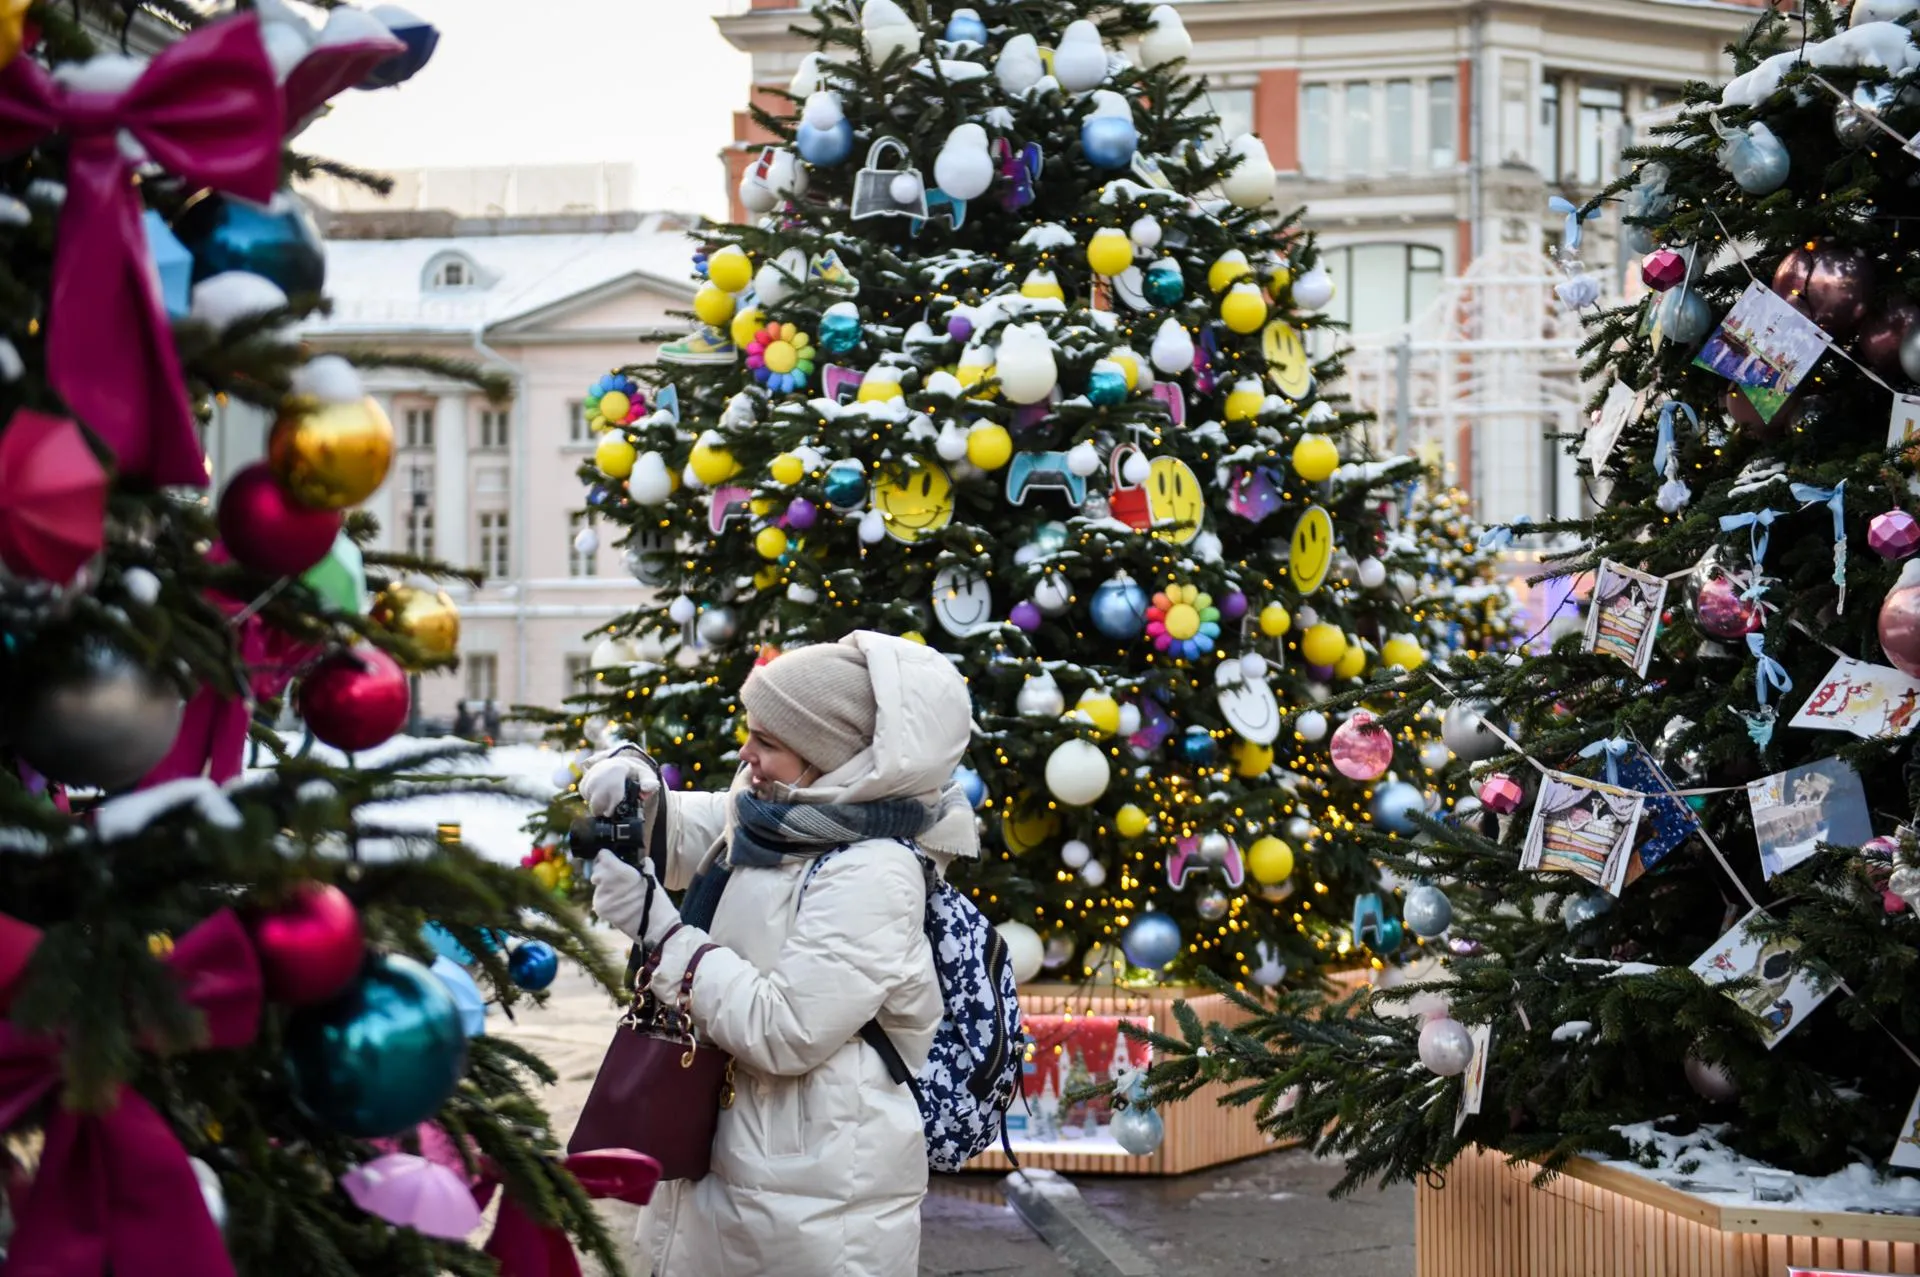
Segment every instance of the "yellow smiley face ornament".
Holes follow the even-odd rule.
[[[951,476],[943,466],[928,458],[916,457],[880,466],[872,492],[872,505],[883,517],[886,534],[896,541],[911,544],[946,527],[953,517],[954,505]]]
[[[1325,509],[1316,505],[1308,507],[1296,524],[1291,539],[1290,569],[1295,587],[1302,596],[1310,595],[1319,589],[1327,576],[1332,559],[1334,538],[1331,517]]]
[[[1203,494],[1196,475],[1185,462],[1175,457],[1163,455],[1152,459],[1145,487],[1151,520],[1152,535],[1158,539],[1176,544],[1190,543],[1201,531],[1205,513]]]
[[[1299,332],[1288,323],[1277,320],[1267,324],[1262,337],[1263,353],[1268,365],[1269,377],[1278,391],[1290,400],[1298,402],[1310,393],[1313,383],[1311,364]]]

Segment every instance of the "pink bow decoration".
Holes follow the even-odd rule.
[[[283,88],[286,126],[295,128],[335,96],[361,82],[378,65],[407,51],[407,45],[392,34],[379,20],[364,12],[344,6],[333,10],[310,50],[289,72]]]
[[[483,1252],[497,1260],[501,1277],[580,1277],[581,1271],[572,1246],[563,1229],[540,1224],[509,1195],[502,1200],[495,1228]],[[609,1149],[576,1154],[562,1163],[590,1198],[619,1200],[634,1205],[647,1204],[662,1172],[658,1162],[650,1157],[627,1149]],[[490,1166],[478,1199],[483,1210],[499,1181],[497,1171]]]
[[[262,203],[272,198],[279,179],[283,105],[255,15],[247,14],[207,25],[166,48],[124,92],[90,92],[63,85],[31,58],[19,57],[0,69],[0,156],[13,156],[60,134],[68,141],[67,190],[55,258],[47,344],[48,379],[73,413],[113,450],[122,472],[164,485],[204,486],[208,479],[184,380],[156,282],[147,262],[140,195],[118,136],[126,130],[155,162],[198,187],[210,187]]]
[[[57,1277],[111,1271],[119,1277],[232,1277],[234,1269],[183,1148],[164,1119],[141,1095],[122,1085],[110,1109],[84,1114],[55,1103],[45,1122],[45,1144],[39,1168],[20,1211],[6,1266],[7,1277]],[[202,1048],[233,1049],[251,1042],[257,1033],[263,998],[260,967],[243,926],[232,912],[223,910],[181,937],[169,961],[186,1001],[203,1014]],[[61,1045],[52,1039],[27,1037],[10,1023],[0,1021],[0,1131],[12,1127],[62,1084]]]
[[[73,421],[22,407],[14,412],[0,438],[0,561],[15,573],[64,586],[103,548],[109,479],[78,426]]]

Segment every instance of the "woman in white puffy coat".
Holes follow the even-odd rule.
[[[643,870],[601,853],[594,866],[595,912],[647,948],[663,949],[651,987],[657,996],[676,999],[686,967],[703,944],[718,944],[697,965],[690,1010],[698,1034],[734,1056],[735,1102],[720,1113],[708,1177],[664,1185],[641,1222],[655,1277],[900,1277],[917,1272],[920,1210],[928,1175],[921,1119],[914,1098],[858,1033],[876,1018],[912,1071],[924,1064],[942,1013],[941,993],[923,927],[927,887],[919,858],[900,840],[911,839],[939,865],[979,853],[972,811],[949,781],[970,739],[971,709],[965,682],[943,655],[922,645],[863,630],[838,643],[792,649],[754,671],[741,691],[750,732],[732,788],[723,793],[664,793],[665,820]],[[732,872],[708,932],[682,925],[665,892],[655,890],[653,865],[661,865],[666,887],[680,891],[723,856]],[[609,814],[632,777],[648,788],[659,783],[631,753],[616,753],[588,770],[581,791],[595,814]]]

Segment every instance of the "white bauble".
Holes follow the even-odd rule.
[[[1118,731],[1121,736],[1131,737],[1141,730],[1141,711],[1136,704],[1129,702],[1121,704]]]
[[[940,431],[935,443],[936,454],[945,462],[956,463],[966,458],[968,450],[968,431],[956,419],[949,419]]]
[[[1328,720],[1323,712],[1316,710],[1308,710],[1299,715],[1295,721],[1295,732],[1303,740],[1309,743],[1316,743],[1325,738],[1328,732]]]
[[[1071,605],[1073,598],[1073,589],[1071,581],[1064,573],[1050,572],[1042,576],[1033,589],[1032,598],[1044,615],[1055,616],[1065,612]]]
[[[1294,303],[1302,309],[1319,310],[1331,302],[1334,292],[1333,279],[1322,264],[1316,266],[1293,279],[1291,293]]]
[[[989,139],[984,129],[976,123],[965,123],[955,128],[948,136],[935,162],[934,179],[939,189],[955,199],[974,200],[985,194],[991,186],[995,176],[995,167],[989,151]]]
[[[1030,34],[1023,33],[1008,40],[1003,47],[995,67],[995,74],[1002,90],[1011,96],[1019,96],[1034,87],[1046,75],[1036,39]]]
[[[1422,1063],[1438,1076],[1455,1076],[1464,1072],[1472,1062],[1474,1050],[1472,1038],[1466,1027],[1450,1017],[1430,1018],[1422,1027],[1418,1041],[1418,1052]]]
[[[1232,848],[1231,842],[1225,835],[1218,832],[1209,832],[1201,837],[1197,848],[1200,858],[1208,864],[1219,865],[1225,862]]]
[[[1098,87],[1107,78],[1109,57],[1096,25],[1090,21],[1082,19],[1070,23],[1061,36],[1054,58],[1054,77],[1068,93],[1085,93]]]
[[[1022,716],[1043,717],[1059,717],[1065,713],[1064,695],[1050,673],[1043,672],[1026,678],[1016,697],[1016,712]]]
[[[1445,742],[1429,740],[1420,746],[1418,756],[1421,766],[1430,771],[1439,771],[1445,768],[1451,759],[1451,752]]]
[[[596,645],[589,657],[589,668],[600,670],[631,664],[634,658],[632,650],[626,640],[610,636]]]
[[[683,626],[692,621],[697,614],[697,606],[691,598],[682,595],[675,598],[669,606],[669,617],[675,624]]]
[[[1097,860],[1091,860],[1080,871],[1081,877],[1088,886],[1096,888],[1103,886],[1107,879],[1107,871],[1102,863]]]
[[[1365,589],[1375,589],[1384,584],[1387,578],[1386,566],[1378,559],[1370,556],[1361,560],[1357,566],[1356,577],[1359,584]]]
[[[1145,251],[1150,251],[1162,243],[1163,229],[1157,219],[1150,215],[1143,215],[1132,224],[1129,231],[1129,238],[1136,247]]]
[[[823,54],[816,52],[806,54],[791,80],[789,86],[789,93],[795,98],[803,101],[825,86],[824,72],[827,64]]]
[[[636,503],[645,506],[659,505],[667,501],[673,490],[673,482],[664,457],[659,452],[649,451],[640,455],[628,480],[629,491]]]
[[[1098,472],[1101,467],[1101,461],[1097,448],[1090,442],[1081,442],[1068,451],[1066,460],[1069,471],[1077,476],[1088,477]]]
[[[1022,922],[1011,920],[994,924],[1007,947],[1009,961],[1016,983],[1025,983],[1033,979],[1042,970],[1045,954],[1045,945],[1038,933],[1030,926]]]
[[[807,279],[808,260],[804,249],[792,248],[765,262],[754,276],[754,291],[761,306],[780,305]]]
[[[882,64],[893,55],[915,52],[920,46],[921,32],[895,0],[866,0],[862,8],[863,41],[872,60]]]
[[[866,544],[877,544],[884,540],[886,535],[885,517],[878,511],[869,511],[861,517],[858,529],[859,539]]]
[[[1253,134],[1242,134],[1229,145],[1228,154],[1240,161],[1222,183],[1222,191],[1235,206],[1246,209],[1259,209],[1267,206],[1274,195],[1276,172],[1263,142]]]
[[[1039,403],[1047,399],[1057,384],[1058,368],[1051,339],[1039,325],[1028,324],[1012,326],[1006,330],[997,354],[997,371],[1003,393],[1010,402],[1023,405]]]
[[[1091,859],[1091,849],[1085,842],[1076,839],[1068,841],[1061,846],[1060,853],[1062,863],[1068,868],[1077,870],[1083,868]]]
[[[1150,358],[1155,368],[1169,375],[1178,375],[1193,367],[1196,355],[1194,343],[1188,330],[1177,319],[1167,318],[1160,326],[1150,350]]]
[[[1151,29],[1142,39],[1140,52],[1143,66],[1148,69],[1154,69],[1191,56],[1193,44],[1178,10],[1171,5],[1163,4],[1154,9],[1150,15]]]
[[[1122,477],[1128,485],[1137,486],[1145,484],[1152,472],[1151,463],[1142,453],[1134,452],[1122,465]]]
[[[1097,746],[1088,741],[1075,739],[1062,743],[1049,756],[1045,769],[1045,781],[1049,791],[1058,801],[1071,806],[1085,806],[1097,800],[1107,790],[1111,777],[1111,769],[1106,754]]]

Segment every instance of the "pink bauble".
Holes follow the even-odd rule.
[[[1869,524],[1868,545],[1882,557],[1889,560],[1909,557],[1920,547],[1920,523],[1904,510],[1894,509],[1877,516]]]
[[[360,916],[342,890],[327,884],[309,883],[298,886],[283,906],[256,919],[251,928],[268,995],[274,1000],[294,1006],[309,1006],[330,1000],[351,984],[360,971],[366,951]]]
[[[1855,341],[1855,352],[1859,358],[1886,377],[1903,377],[1899,350],[1913,325],[1920,320],[1920,307],[1903,297],[1886,303],[1878,312],[1867,317],[1861,326]]]
[[[1878,615],[1878,637],[1888,659],[1903,672],[1913,677],[1920,677],[1920,559],[1907,564],[1894,588],[1883,601]]]
[[[1510,814],[1518,809],[1524,795],[1523,787],[1511,777],[1503,773],[1497,773],[1483,782],[1477,795],[1485,808],[1502,814]]]
[[[1725,576],[1714,576],[1700,586],[1695,599],[1696,618],[1702,631],[1716,639],[1737,640],[1761,628],[1762,614],[1758,604],[1742,599],[1737,584]]]
[[[331,551],[342,525],[342,515],[336,511],[311,509],[301,505],[286,492],[266,463],[256,463],[237,472],[222,494],[216,517],[222,541],[235,560],[254,572],[274,576],[295,576],[318,564]]]
[[[364,645],[326,657],[301,681],[296,700],[297,709],[317,739],[342,751],[354,752],[375,747],[394,736],[405,723],[409,708],[408,676],[393,659],[375,647]]]
[[[1356,711],[1332,733],[1329,748],[1334,765],[1346,778],[1362,781],[1372,781],[1385,774],[1391,764],[1393,756],[1393,741],[1391,736],[1367,711]]]
[[[1642,261],[1642,277],[1645,284],[1654,291],[1664,292],[1679,284],[1686,277],[1687,263],[1678,253],[1668,249],[1661,249],[1647,255]]]

